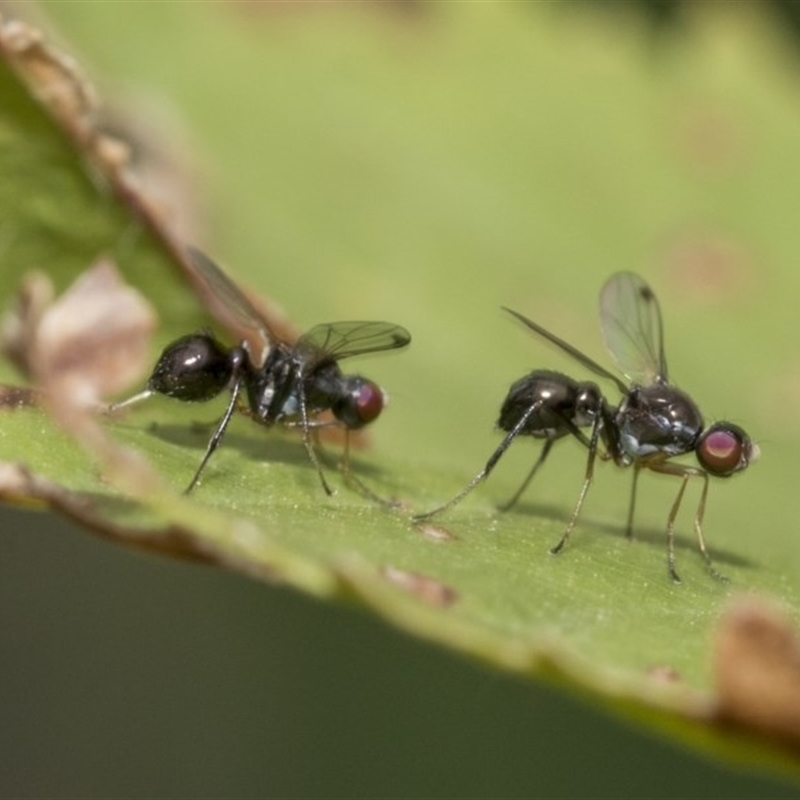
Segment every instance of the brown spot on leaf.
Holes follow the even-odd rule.
[[[717,688],[717,702],[716,715],[719,720],[752,728],[800,746],[800,632],[784,611],[756,597],[738,599],[720,619],[713,643],[713,667]]]
[[[676,669],[666,664],[656,664],[648,667],[647,672],[648,676],[661,683],[676,683],[681,681],[681,675]]]
[[[426,603],[433,606],[446,607],[452,605],[458,598],[458,594],[455,589],[446,585],[435,579],[418,573],[401,570],[390,565],[386,565],[381,570],[381,575],[395,585],[413,594]]]
[[[415,526],[420,533],[427,538],[437,541],[448,541],[457,539],[457,536],[449,530],[441,526],[430,523],[420,523]]]

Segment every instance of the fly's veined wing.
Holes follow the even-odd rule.
[[[254,362],[259,365],[265,360],[268,350],[276,338],[262,316],[244,294],[226,274],[206,255],[194,247],[186,247],[187,256],[201,285],[199,287],[203,293],[207,306],[220,321],[248,343],[251,356]]]
[[[633,383],[644,385],[667,381],[667,368],[663,347],[663,328],[659,304],[652,290],[640,276],[631,272],[621,272],[612,275],[602,288],[600,296],[600,316],[602,333],[606,345],[620,371]]]
[[[299,339],[294,350],[304,358],[306,370],[325,362],[336,361],[353,356],[394,349],[406,346],[411,340],[410,333],[400,326],[385,322],[369,321],[351,321],[317,325]]]

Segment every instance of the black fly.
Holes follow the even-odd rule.
[[[375,498],[349,471],[349,431],[364,427],[379,416],[387,400],[378,384],[362,377],[342,374],[337,362],[349,357],[403,347],[410,342],[410,335],[403,327],[383,322],[340,322],[317,325],[291,346],[279,340],[271,331],[266,321],[239,289],[208,256],[190,247],[186,252],[201,287],[214,297],[228,320],[234,321],[248,336],[237,345],[229,349],[207,332],[183,336],[165,348],[142,392],[110,407],[114,411],[158,393],[183,401],[200,402],[211,400],[227,389],[230,393],[230,399],[186,492],[191,492],[198,482],[209,459],[219,444],[236,408],[267,427],[277,423],[301,428],[305,447],[327,495],[333,493],[322,471],[312,438],[312,428],[336,424],[345,430],[344,473],[369,495]],[[322,411],[331,411],[336,422],[330,423],[314,419]],[[240,402],[242,392],[246,399]]]
[[[701,413],[691,397],[669,383],[663,340],[663,325],[658,301],[649,286],[635,273],[623,272],[613,275],[602,288],[600,299],[600,317],[604,341],[627,384],[566,342],[514,310],[505,309],[532,330],[560,348],[598,376],[614,383],[623,397],[617,407],[612,406],[593,382],[580,383],[560,373],[544,370],[533,371],[512,385],[501,409],[498,426],[508,433],[483,468],[452,500],[417,518],[426,519],[457,504],[479,483],[487,477],[512,441],[520,434],[544,439],[543,449],[519,490],[502,508],[507,510],[518,500],[549,453],[554,442],[570,434],[589,449],[582,490],[560,540],[550,551],[556,554],[563,550],[575,525],[589,487],[601,441],[605,450],[599,456],[622,467],[633,466],[633,481],[626,532],[632,538],[636,488],[641,468],[679,477],[682,483],[667,520],[668,572],[674,582],[681,582],[675,568],[674,524],[689,477],[701,477],[703,486],[693,525],[700,550],[712,575],[722,577],[713,567],[702,530],[709,476],[728,477],[746,468],[759,452],[748,436],[737,424],[719,421],[705,428]],[[694,451],[700,467],[672,463],[669,459]]]

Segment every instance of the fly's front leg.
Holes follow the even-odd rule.
[[[545,441],[539,456],[521,485],[512,497],[504,503],[498,506],[498,509],[503,512],[509,511],[518,501],[527,489],[529,485],[539,468],[545,461],[552,447],[554,440],[548,437]]]
[[[310,459],[316,470],[323,488],[328,496],[333,496],[335,492],[328,483],[325,477],[315,448],[311,439],[312,431],[312,425],[309,420],[307,410],[305,393],[303,389],[302,380],[298,381],[299,407],[300,405],[300,421],[303,433],[303,442]]]
[[[707,473],[703,470],[698,468],[661,462],[646,465],[654,471],[678,476],[682,478],[682,483],[669,515],[667,529],[668,559],[668,567],[670,576],[676,584],[682,582],[675,569],[674,540],[674,524],[686,486],[690,477],[702,477],[704,482],[700,500],[694,520],[694,528],[700,550],[709,572],[715,579],[724,581],[729,580],[715,568],[708,552],[702,529],[702,525],[709,483]]]
[[[683,473],[681,486],[672,507],[668,518],[667,531],[668,563],[668,571],[670,576],[675,583],[681,583],[681,579],[677,573],[675,566],[674,535],[674,529],[675,521],[689,477],[689,473]]]
[[[346,482],[355,488],[367,498],[386,507],[397,508],[397,502],[384,498],[372,491],[352,470],[350,456],[350,429],[337,420],[307,420],[305,425],[302,420],[296,421],[283,421],[284,426],[290,428],[298,426],[308,430],[314,440],[312,444],[315,451],[320,450],[325,458],[325,452],[320,442],[319,433],[320,429],[335,427],[344,429],[344,452],[337,466],[341,471]]]
[[[633,524],[635,508],[637,487],[639,474],[641,467],[637,461],[633,465],[633,476],[629,507],[626,528],[626,537],[629,541],[633,539]]]
[[[707,548],[703,532],[702,527],[709,484],[709,475],[704,471],[698,470],[698,474],[702,475],[704,482],[701,497],[695,517],[694,526],[699,548],[703,556],[710,574],[717,580],[725,581],[729,580],[726,576],[718,571],[714,566]]]

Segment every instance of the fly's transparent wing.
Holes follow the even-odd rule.
[[[621,272],[612,275],[602,288],[600,296],[600,316],[602,333],[606,345],[619,369],[633,384],[646,385],[667,381],[667,368],[663,346],[663,327],[659,304],[652,290],[640,276],[631,272]]]
[[[186,252],[195,275],[199,280],[199,288],[203,293],[208,307],[220,321],[247,342],[253,362],[260,366],[265,359],[268,351],[276,339],[262,316],[239,288],[207,255],[194,247],[187,247]]]
[[[406,346],[411,340],[410,333],[400,326],[385,322],[369,321],[352,321],[323,324],[316,326],[300,338],[295,346],[295,351],[303,358],[306,370],[325,362],[336,361],[353,356],[395,349]]]

